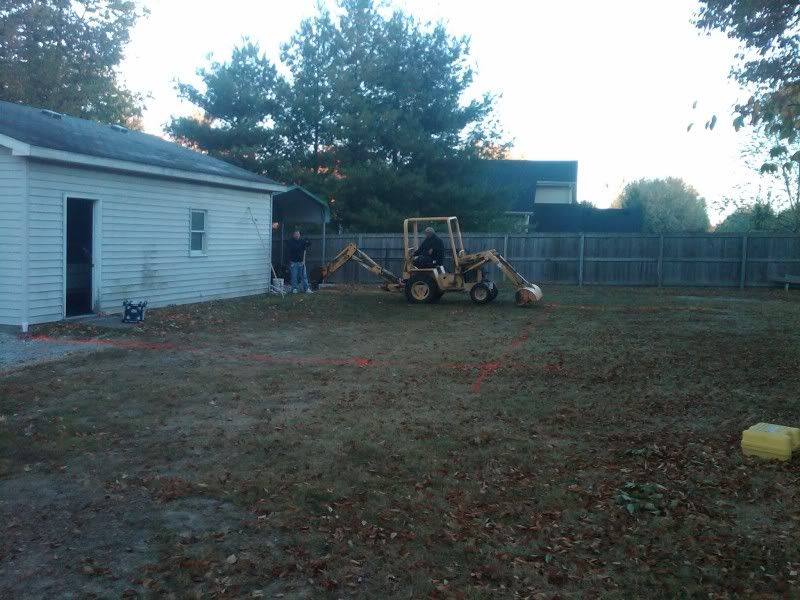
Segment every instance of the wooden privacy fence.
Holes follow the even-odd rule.
[[[555,283],[585,285],[709,286],[750,287],[771,285],[771,279],[789,275],[800,276],[800,236],[773,234],[593,234],[468,234],[463,235],[466,251],[494,249],[503,254],[526,278],[535,283]],[[326,236],[324,247],[321,236],[307,236],[312,243],[307,256],[308,268],[312,269],[335,256],[347,243],[352,242],[389,270],[399,274],[402,268],[402,239],[400,234],[339,234]],[[332,283],[363,283],[380,281],[356,264],[348,264],[329,279]],[[281,261],[280,242],[276,239],[273,243],[273,261],[277,266]],[[492,265],[490,275],[498,281],[501,277]]]

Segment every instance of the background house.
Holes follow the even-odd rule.
[[[0,102],[0,319],[0,324],[23,326],[96,311],[119,312],[124,298],[145,298],[153,306],[262,293],[270,282],[272,194],[286,189],[274,181],[153,136],[21,105]]]
[[[518,160],[481,160],[480,178],[492,188],[511,195],[511,204],[507,214],[519,216],[526,227],[530,225],[535,205],[568,205],[577,203],[577,177],[578,165],[577,161],[540,161]]]
[[[640,211],[625,209],[601,209],[585,203],[577,203],[577,185],[578,165],[576,161],[486,160],[481,163],[481,179],[492,187],[511,195],[512,202],[507,214],[518,216],[525,231],[558,232],[641,232],[642,218]]]

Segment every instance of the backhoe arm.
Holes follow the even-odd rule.
[[[534,284],[527,281],[524,276],[515,269],[507,259],[494,250],[485,250],[477,253],[466,255],[461,259],[464,264],[468,265],[464,271],[469,271],[480,267],[485,263],[490,262],[494,263],[516,288],[516,300],[517,304],[522,305],[539,301],[543,296],[540,288]]]
[[[391,272],[380,265],[364,252],[357,248],[356,244],[351,242],[344,247],[328,264],[314,270],[310,278],[313,285],[319,285],[322,281],[347,263],[352,260],[372,273],[382,278],[385,282],[385,286],[402,286],[402,280]]]

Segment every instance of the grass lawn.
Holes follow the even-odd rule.
[[[743,457],[738,446],[742,429],[758,421],[800,425],[800,296],[792,291],[545,287],[541,305],[516,309],[508,289],[490,306],[474,306],[466,297],[446,296],[438,306],[408,306],[401,296],[371,290],[327,290],[311,296],[260,297],[151,311],[142,327],[121,331],[65,323],[41,328],[35,333],[76,338],[103,337],[103,350],[0,375],[0,597],[356,597],[450,598],[517,597],[664,597],[791,596],[800,580],[800,461],[773,463]]]

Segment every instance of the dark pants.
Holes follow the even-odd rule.
[[[413,263],[416,268],[431,268],[437,266],[437,263],[429,256],[422,255],[414,257]]]

